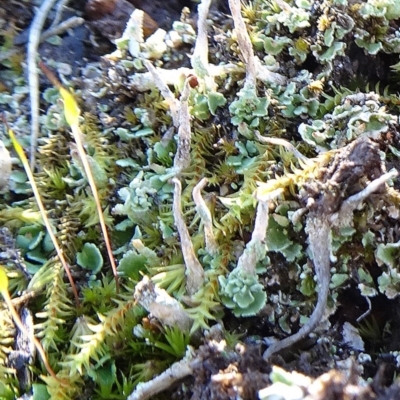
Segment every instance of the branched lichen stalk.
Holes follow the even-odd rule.
[[[215,255],[218,251],[218,245],[215,239],[213,231],[212,215],[203,198],[201,194],[201,191],[209,181],[204,177],[193,189],[192,195],[194,201],[196,205],[196,209],[204,225],[204,232],[206,245],[206,249],[210,255]]]
[[[181,195],[182,189],[180,180],[174,177],[171,181],[175,184],[173,199],[173,211],[174,219],[180,238],[182,254],[184,259],[186,270],[186,276],[187,280],[186,285],[187,292],[191,295],[198,291],[204,280],[204,270],[197,258],[190,236],[183,217],[181,205]]]
[[[386,181],[398,175],[397,170],[392,170],[369,183],[366,188],[344,201],[337,213],[329,214],[323,214],[319,209],[311,211],[307,217],[306,232],[308,233],[310,249],[313,257],[313,261],[319,285],[318,300],[316,306],[307,323],[296,333],[270,346],[263,355],[264,359],[268,359],[273,354],[283,349],[290,347],[313,331],[323,319],[329,293],[330,275],[331,233],[332,225],[346,225],[351,223],[353,212],[360,203],[383,186]]]
[[[265,242],[266,235],[268,224],[269,201],[259,201],[257,208],[257,212],[256,216],[255,225],[252,235],[251,241],[247,244],[243,254],[239,257],[237,268],[242,270],[251,275],[256,276],[256,263],[264,258],[267,250]]]
[[[151,75],[152,79],[152,83],[157,87],[161,94],[167,102],[170,109],[173,122],[174,125],[177,129],[179,125],[179,102],[174,95],[165,82],[162,76],[160,75],[159,70],[156,69],[151,62],[147,60],[142,60],[145,66]]]

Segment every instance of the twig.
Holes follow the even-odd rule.
[[[42,30],[46,19],[56,0],[44,0],[41,6],[36,13],[31,25],[28,44],[27,60],[28,68],[28,79],[30,96],[31,110],[31,123],[30,164],[31,169],[34,170],[37,141],[39,134],[39,79],[36,60],[38,52],[38,48],[40,40],[41,30]]]
[[[186,275],[187,279],[186,286],[187,292],[191,295],[198,291],[204,280],[204,270],[196,256],[189,232],[186,226],[183,216],[181,206],[181,193],[182,189],[180,180],[174,177],[171,181],[175,184],[173,199],[173,213],[175,222],[180,238],[182,252],[186,268]]]
[[[56,8],[56,13],[53,21],[51,24],[50,28],[52,28],[56,26],[59,22],[61,19],[63,8],[68,4],[70,0],[60,0],[57,5]]]
[[[213,231],[212,218],[211,213],[204,200],[201,194],[201,191],[209,181],[204,177],[193,189],[192,196],[194,201],[196,205],[196,209],[204,225],[204,232],[206,245],[206,249],[209,254],[213,255],[217,254],[218,250],[218,245],[215,239]]]
[[[39,41],[41,43],[52,36],[59,35],[68,30],[76,27],[82,25],[85,21],[83,18],[74,16],[64,21],[58,25],[52,28],[50,28],[41,34]],[[23,48],[16,46],[16,47],[0,54],[0,61],[8,59],[17,54],[23,52]]]
[[[352,213],[362,201],[375,192],[388,180],[398,175],[397,170],[392,170],[369,183],[365,189],[343,201],[339,211],[333,214],[322,215],[320,211],[311,211],[307,218],[307,223],[306,230],[308,234],[310,249],[313,256],[313,260],[320,289],[318,293],[318,298],[316,306],[307,323],[296,333],[270,346],[263,355],[264,359],[268,359],[273,354],[283,349],[291,346],[311,333],[320,323],[324,315],[329,293],[330,273],[331,231],[332,225],[341,225],[349,223]]]
[[[191,354],[188,354],[185,358],[171,365],[172,366],[155,378],[148,382],[143,383],[139,383],[137,387],[133,393],[129,396],[128,396],[127,400],[145,400],[149,399],[168,388],[176,382],[181,379],[193,373],[193,369],[191,365],[193,364],[195,360]]]
[[[61,34],[69,29],[75,28],[76,27],[82,25],[85,21],[83,18],[74,16],[64,21],[58,25],[50,28],[44,32],[43,33],[40,38],[40,43],[41,43],[50,37]]]

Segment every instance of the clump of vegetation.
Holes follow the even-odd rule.
[[[359,300],[369,304],[379,294],[389,303],[400,294],[400,275],[398,270],[400,197],[394,182],[400,149],[399,100],[397,89],[400,9],[396,0],[354,2],[345,0],[229,1],[232,21],[216,9],[210,13],[211,0],[200,1],[196,33],[185,12],[169,32],[159,30],[147,38],[143,33],[143,12],[135,9],[113,53],[103,57],[102,63],[88,63],[78,81],[61,74],[62,86],[49,70],[61,68],[55,59],[42,68],[55,86],[44,90],[39,124],[42,135],[36,148],[28,127],[29,112],[21,106],[29,91],[16,54],[0,60],[0,101],[4,117],[4,129],[0,136],[0,224],[0,291],[6,300],[0,304],[0,376],[0,398],[13,399],[27,393],[42,399],[90,398],[99,399],[148,398],[194,372],[206,357],[226,355],[225,362],[240,369],[240,347],[226,350],[233,337],[239,337],[252,318],[262,321],[262,328],[251,329],[257,337],[263,337],[264,357],[259,363],[266,366],[280,350],[298,350],[298,341],[317,329],[326,334],[324,356],[347,357],[337,336],[327,334],[331,328],[329,317],[337,313],[350,288],[357,291]],[[10,52],[15,31],[0,17],[0,51]],[[282,379],[287,386],[296,377],[274,368],[272,389],[260,392],[260,398],[268,398]],[[364,358],[359,348],[351,350],[361,364],[375,362],[379,354]],[[31,143],[34,163],[30,168],[24,150]],[[389,354],[390,346],[375,351]]]

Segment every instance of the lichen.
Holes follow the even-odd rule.
[[[0,133],[0,170],[0,222],[8,228],[9,252],[0,248],[0,257],[10,279],[9,290],[15,300],[28,294],[36,323],[36,331],[63,386],[50,376],[36,359],[32,361],[33,385],[45,385],[52,399],[79,397],[86,386],[90,396],[104,398],[127,396],[138,383],[160,373],[183,357],[187,344],[198,345],[198,339],[220,319],[230,328],[246,330],[255,315],[263,328],[251,328],[269,345],[305,327],[321,290],[316,260],[321,254],[329,263],[329,295],[320,332],[327,333],[329,314],[338,313],[337,324],[341,325],[341,304],[352,289],[361,304],[378,295],[383,301],[396,300],[400,291],[400,277],[398,265],[400,198],[391,168],[397,166],[400,153],[399,100],[397,89],[400,8],[395,0],[355,2],[343,0],[252,1],[247,4],[230,0],[232,20],[204,0],[200,6],[196,28],[185,11],[169,32],[160,30],[145,39],[142,11],[135,10],[115,51],[98,62],[87,61],[79,76],[63,76],[63,85],[72,89],[82,111],[79,121],[87,160],[93,175],[118,267],[113,275],[99,228],[98,209],[82,159],[70,135],[70,129],[57,88],[43,88],[40,121],[41,132],[34,173],[56,236],[77,284],[82,305],[75,309],[62,266],[56,259],[27,178],[5,132]],[[29,92],[16,55],[7,60],[0,57],[0,103],[6,120],[26,149],[29,143],[29,113],[25,104]],[[1,302],[0,347],[0,376],[7,376],[0,393],[22,395],[7,360],[15,327]],[[0,51],[10,51],[16,31],[10,27],[0,31]],[[274,395],[280,380],[298,381],[292,375],[274,371],[272,389],[259,396]],[[344,356],[339,339],[326,338],[336,359]],[[348,149],[365,142],[368,152],[350,157]],[[314,254],[321,223],[325,223],[320,253]],[[181,334],[171,328],[178,320]],[[380,92],[378,81],[388,86]],[[117,294],[116,277],[122,282]],[[383,343],[377,354],[387,351]],[[312,214],[320,206],[320,215]]]

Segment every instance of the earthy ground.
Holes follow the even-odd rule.
[[[355,354],[352,348],[343,343],[339,329],[345,321],[353,321],[366,310],[365,299],[359,294],[354,283],[341,292],[338,302],[340,306],[330,318],[331,327],[323,340],[318,341],[318,333],[300,343],[295,353],[285,352],[272,358],[272,363],[290,371],[296,371],[317,380],[308,382],[304,376],[303,382],[315,385],[306,399],[400,399],[400,386],[392,380],[400,371],[398,360],[390,354],[381,353],[373,361],[364,363],[362,368],[358,368]],[[245,345],[232,346],[229,350],[221,351],[210,342],[200,343],[197,356],[204,361],[194,367],[195,373],[178,384],[166,396],[172,399],[255,399],[259,390],[269,385],[272,364],[263,360],[262,354],[266,346],[262,338],[271,335],[267,314],[255,317],[238,319],[228,312],[223,321],[226,330],[234,333]],[[63,19],[81,12],[86,23],[73,29],[73,33],[64,35],[60,45],[43,44],[40,48],[40,56],[45,60],[49,58],[64,62],[72,67],[71,79],[81,80],[81,70],[88,62],[99,61],[114,50],[113,40],[121,36],[133,7],[143,9],[148,16],[145,26],[149,36],[158,26],[168,30],[173,21],[179,20],[183,6],[189,8],[194,27],[196,23],[196,3],[189,0],[150,1],[130,0],[108,1],[70,1]],[[372,298],[371,315],[377,323],[370,331],[378,330],[377,338],[372,331],[370,339],[365,340],[365,353],[377,354],[382,346],[388,352],[393,349],[398,349],[400,344],[400,299],[388,300],[383,294]],[[373,64],[360,53],[360,64],[346,65],[345,59],[335,72],[335,81],[345,84],[348,79],[357,75],[369,78],[373,84],[380,80],[385,81],[387,65],[394,63],[388,61],[386,56],[376,57]],[[23,2],[19,0],[4,0],[0,7],[0,16],[14,22],[20,33],[15,42],[15,46],[25,46],[27,39],[27,31],[33,16],[32,2]],[[213,5],[215,12],[222,16],[230,11],[225,0]],[[392,320],[390,337],[381,332],[388,319]],[[106,100],[111,102],[111,96],[129,99],[129,94],[122,91],[114,93]],[[370,381],[362,389],[359,379],[360,375]],[[45,79],[41,78],[41,91],[50,86]],[[283,394],[273,399],[299,398]],[[278,255],[275,260],[278,269],[281,261]],[[28,111],[28,102],[20,105]],[[333,355],[331,347],[334,343],[336,351]],[[381,148],[387,147],[382,139]],[[338,372],[333,369],[343,370]]]

